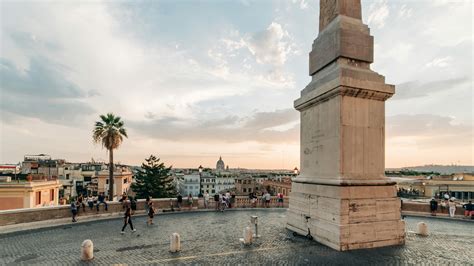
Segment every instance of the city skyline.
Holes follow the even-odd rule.
[[[106,161],[106,150],[92,143],[92,129],[100,114],[111,112],[122,117],[130,136],[115,153],[116,162],[138,165],[150,154],[158,155],[165,164],[180,167],[214,166],[220,154],[231,168],[288,169],[299,167],[299,116],[292,103],[310,79],[307,72],[309,45],[317,35],[319,1],[299,1],[171,2],[111,3],[103,2],[33,3],[1,2],[1,98],[0,163],[20,162],[25,154],[45,153],[73,161],[88,161],[92,157]],[[363,1],[363,21],[368,24],[375,39],[375,62],[371,68],[386,77],[388,83],[396,85],[396,95],[386,102],[386,168],[432,164],[448,164],[473,165],[472,72],[472,15],[469,1],[452,2],[446,1]]]

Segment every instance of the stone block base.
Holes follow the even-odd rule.
[[[405,244],[405,223],[401,219],[401,202],[396,196],[396,189],[394,185],[367,186],[341,186],[310,184],[293,182],[287,217],[287,228],[302,235],[307,235],[309,231],[311,235],[317,241],[334,249],[342,251]]]

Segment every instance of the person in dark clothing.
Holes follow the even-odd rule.
[[[76,218],[77,214],[77,208],[76,203],[73,199],[71,202],[70,209],[71,207],[72,218],[72,222],[77,222]]]
[[[177,201],[178,209],[182,208],[181,207],[183,198],[182,198],[181,194],[178,194],[177,199]]]
[[[153,206],[153,202],[150,201],[149,205],[148,214],[148,218],[147,225],[152,225],[153,223],[154,214],[156,213],[156,209]]]
[[[430,202],[431,215],[434,216],[436,216],[436,214],[438,207],[438,203],[433,197]]]
[[[105,206],[105,211],[109,210],[108,209],[108,206],[105,200],[105,197],[103,193],[101,193],[98,197],[98,202],[96,206],[97,208],[97,212],[99,212],[99,208],[100,204],[104,204]]]
[[[471,219],[474,215],[474,204],[473,206],[472,201],[467,202],[469,203],[463,205],[463,207],[465,210],[464,214],[467,218],[471,217]]]
[[[133,232],[137,231],[133,227],[131,216],[131,208],[128,206],[125,211],[124,216],[124,224],[121,231],[121,234],[124,234],[124,231],[127,225],[128,224],[129,224],[132,231]]]
[[[219,195],[217,192],[214,196],[215,206],[216,210],[220,209],[219,208]]]

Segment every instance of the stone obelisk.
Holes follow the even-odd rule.
[[[394,94],[394,85],[385,84],[385,78],[370,69],[370,65],[373,61],[373,40],[368,27],[361,21],[361,0],[320,0],[319,33],[312,46],[312,50],[309,55],[309,73],[312,78],[311,82],[301,91],[301,97],[294,102],[295,108],[300,111],[301,127],[301,174],[293,180],[288,213],[287,228],[303,235],[310,235],[317,241],[337,250],[347,250],[403,244],[405,239],[405,225],[401,218],[401,204],[396,195],[395,183],[390,181],[384,174],[385,154],[385,101]]]

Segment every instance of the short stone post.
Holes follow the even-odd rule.
[[[255,230],[255,235],[254,233],[253,237],[258,238],[261,236],[259,235],[258,234],[258,216],[251,216],[251,224],[254,224]]]
[[[91,240],[87,239],[88,240],[84,240],[81,246],[81,260],[85,261],[92,260],[93,258],[93,243]]]
[[[239,241],[245,245],[251,245],[252,243],[253,237],[253,233],[250,227],[248,226],[244,228],[243,233],[243,238],[239,239],[241,240]]]
[[[170,252],[176,252],[180,251],[180,235],[177,233],[173,233],[170,237]]]
[[[419,222],[417,225],[417,234],[423,236],[427,236],[429,235],[428,228],[427,224],[423,222]]]

